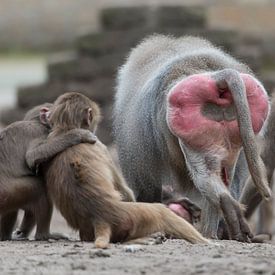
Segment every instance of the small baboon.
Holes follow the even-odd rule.
[[[89,142],[94,143],[97,139],[91,132],[83,129],[74,129],[65,133],[53,139],[49,142],[46,142],[49,131],[48,125],[41,124],[40,119],[40,114],[41,106],[38,106],[28,112],[25,117],[24,121],[15,122],[0,131],[0,209],[1,219],[0,238],[2,241],[11,239],[13,230],[17,217],[18,209],[22,209],[26,211],[20,230],[15,233],[15,238],[26,238],[35,225],[37,225],[35,240],[42,240],[50,238],[58,238],[63,237],[59,234],[50,234],[49,230],[52,213],[52,203],[49,199],[47,194],[46,187],[41,177],[35,175],[35,171],[30,169],[26,163],[32,162],[33,158],[41,160],[49,160],[59,153],[69,147],[82,142]],[[44,104],[43,111],[46,112],[51,108],[51,104]],[[39,144],[39,150],[32,151]]]
[[[132,192],[126,184],[122,176],[115,167],[106,147],[99,140],[94,144],[81,144],[71,147],[59,154],[52,160],[41,164],[41,160],[34,160],[31,166],[42,165],[43,172],[47,185],[47,189],[55,204],[70,226],[79,231],[81,240],[94,241],[97,248],[106,248],[110,242],[121,242],[144,237],[156,232],[162,232],[178,238],[182,238],[193,243],[209,243],[206,239],[189,223],[175,214],[165,206],[161,204],[139,203],[133,202],[134,198]],[[46,116],[41,118],[44,123],[48,123],[52,129],[48,139],[49,143],[53,139],[73,129],[85,128],[95,131],[100,116],[99,109],[96,104],[82,94],[76,93],[67,93],[58,98],[49,114],[48,120]]]
[[[205,237],[217,238],[218,223],[224,217],[231,239],[247,242],[251,241],[252,234],[243,214],[243,207],[231,196],[229,188],[234,174],[236,161],[240,151],[243,147],[254,184],[262,196],[268,198],[271,193],[268,185],[265,168],[259,155],[254,136],[260,132],[269,112],[268,96],[262,84],[257,80],[248,67],[214,46],[208,41],[195,37],[185,37],[177,38],[161,35],[154,35],[144,40],[130,53],[126,62],[119,71],[114,110],[114,131],[121,169],[137,200],[143,202],[161,202],[162,185],[171,185],[178,186],[182,193],[201,208],[201,231]]]

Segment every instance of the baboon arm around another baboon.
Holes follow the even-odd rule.
[[[110,242],[121,242],[146,236],[159,231],[170,234],[172,236],[185,239],[193,243],[209,243],[206,239],[189,223],[175,214],[162,204],[157,204],[126,202],[122,200],[133,200],[133,195],[127,187],[122,175],[116,173],[116,169],[105,146],[99,140],[94,144],[81,144],[71,147],[59,154],[49,162],[41,163],[42,169],[47,185],[48,191],[56,206],[72,228],[78,230],[82,241],[94,241],[97,248],[106,248]],[[54,108],[48,119],[48,123],[54,125],[48,139],[55,138],[73,128],[88,128],[97,123],[98,106],[85,96],[78,93],[68,93],[59,97],[55,103],[58,107]]]
[[[48,126],[40,124],[40,113],[41,105],[33,109],[27,114],[25,119],[31,119],[28,120],[16,122],[3,129],[0,133],[1,142],[0,145],[0,199],[1,229],[0,236],[1,240],[10,240],[12,237],[12,230],[16,221],[18,209],[22,209],[26,211],[22,225],[22,230],[17,231],[15,235],[15,239],[26,238],[36,223],[37,227],[35,239],[45,239],[56,236],[49,233],[50,222],[52,214],[52,203],[48,197],[45,184],[40,176],[36,176],[33,172],[27,165],[26,158],[30,163],[34,155],[41,157],[42,150],[37,153],[33,151],[33,146],[39,141],[41,142],[47,138],[49,131]],[[88,142],[95,143],[95,136],[89,132],[83,130],[77,131],[73,131],[68,135],[52,141],[49,145],[44,147],[44,159],[50,159],[60,152],[73,145],[83,142]],[[50,109],[50,103],[45,106]]]
[[[26,159],[28,166],[32,169],[39,166],[40,163],[49,161],[51,159],[59,153],[65,150],[70,147],[78,144],[82,142],[86,142],[95,143],[97,139],[95,135],[91,132],[83,129],[73,129],[64,134],[49,140],[44,140],[38,139],[33,141],[30,145],[26,154]]]

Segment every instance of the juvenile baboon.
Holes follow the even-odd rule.
[[[1,220],[0,235],[1,240],[10,240],[13,228],[16,221],[18,209],[24,209],[26,212],[21,228],[17,233],[16,237],[21,238],[27,237],[36,222],[37,226],[35,238],[37,240],[52,238],[59,238],[62,236],[49,233],[50,222],[52,214],[52,204],[48,197],[45,185],[42,178],[35,175],[36,166],[32,172],[26,163],[32,162],[33,158],[44,160],[49,160],[57,154],[69,147],[82,142],[88,142],[95,143],[96,137],[89,131],[82,129],[75,129],[57,137],[49,142],[46,142],[49,131],[48,125],[44,125],[40,123],[40,112],[41,106],[38,106],[27,113],[24,121],[15,122],[3,129],[0,133],[0,207]],[[52,106],[49,104],[44,104],[43,111],[45,112]],[[33,147],[39,145],[39,150],[33,151]]]
[[[260,132],[269,111],[268,96],[263,86],[253,75],[249,68],[203,39],[192,37],[173,38],[160,35],[156,35],[146,39],[132,51],[118,75],[118,81],[114,112],[114,130],[121,168],[126,180],[134,191],[137,201],[148,202],[160,202],[162,186],[171,184],[180,186],[182,193],[202,208],[201,219],[201,231],[205,237],[217,238],[218,225],[221,218],[225,219],[231,239],[249,242],[252,235],[244,217],[241,205],[231,195],[229,190],[240,149],[243,147],[254,183],[263,197],[270,197],[265,169],[257,149],[254,136]]]
[[[146,236],[159,231],[176,237],[185,239],[193,243],[208,243],[193,226],[161,204],[137,203],[130,200],[134,200],[133,193],[126,184],[123,178],[116,169],[105,146],[99,140],[95,144],[81,144],[71,147],[59,154],[52,160],[42,165],[49,193],[57,207],[72,228],[79,230],[81,240],[90,241],[95,240],[95,246],[99,248],[106,248],[110,242],[121,242]],[[66,133],[68,130],[81,128],[88,129],[94,132],[98,122],[99,114],[99,109],[96,104],[82,94],[74,93],[68,93],[59,97],[55,102],[47,122],[52,128],[48,141]],[[41,162],[38,160],[33,161],[37,164]]]

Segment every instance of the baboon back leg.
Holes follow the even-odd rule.
[[[111,228],[109,224],[105,222],[101,221],[103,222],[97,222],[95,225],[95,247],[98,248],[107,248],[110,242],[111,234]]]
[[[44,240],[53,239],[57,240],[62,239],[68,239],[68,237],[62,234],[58,233],[50,233],[50,224],[52,216],[53,210],[53,205],[52,203],[45,192],[35,206],[34,204],[35,217],[37,224],[37,226],[35,236],[35,240]]]
[[[271,236],[272,236],[273,215],[273,200],[271,199],[268,201],[263,201],[260,206],[259,216],[259,220],[257,224],[257,234],[267,234]]]
[[[53,211],[53,207],[51,203],[46,195],[43,195],[37,203],[34,210],[35,212],[35,217],[37,222],[37,226],[35,235],[35,239],[38,240],[45,240],[49,238],[50,232],[50,223]]]
[[[81,241],[89,242],[93,242],[95,239],[95,237],[94,230],[88,230],[85,228],[86,229],[81,228],[79,231],[79,236]]]
[[[130,213],[135,211],[134,216],[136,217],[133,228],[135,230],[131,230],[130,235],[128,239],[135,239],[150,235],[154,233],[159,232],[167,234],[173,237],[186,240],[192,243],[208,243],[208,240],[201,235],[191,224],[177,215],[168,208],[162,204],[155,204],[145,203],[143,204],[135,203],[129,212]],[[125,201],[125,207],[129,207]]]
[[[35,217],[34,212],[28,209],[25,209],[25,211],[22,223],[21,222],[20,228],[19,228],[13,232],[13,239],[18,240],[22,240],[27,238],[34,227],[35,225]]]
[[[1,225],[0,240],[2,241],[11,240],[12,236],[12,231],[15,225],[17,217],[18,211],[16,210],[14,211],[13,211],[3,214],[1,218]]]

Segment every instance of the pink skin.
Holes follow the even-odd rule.
[[[232,165],[230,158],[234,159],[241,145],[241,141],[238,124],[237,120],[229,121],[215,121],[202,115],[201,110],[205,103],[210,103],[218,105],[225,108],[233,104],[233,99],[229,90],[226,90],[222,93],[219,91],[215,81],[210,74],[196,74],[188,77],[179,82],[168,94],[168,105],[167,120],[170,130],[178,137],[194,149],[202,150],[203,149],[210,150],[218,145],[228,150],[227,158],[223,162],[220,174],[222,180],[227,187],[228,183],[227,169]],[[251,76],[247,74],[240,74],[245,84],[248,103],[251,115],[252,125],[254,132],[258,133],[261,129],[268,113],[268,97],[259,83]],[[176,214],[190,222],[191,218],[189,213],[181,204],[173,203],[167,206]]]
[[[186,220],[191,223],[191,218],[190,214],[183,206],[178,203],[170,203],[168,206],[169,209],[179,216],[185,219]]]
[[[171,131],[194,148],[200,149],[207,148],[212,145],[226,144],[229,140],[231,144],[240,145],[241,141],[237,120],[229,121],[215,121],[201,115],[201,109],[204,103],[213,103],[225,108],[233,103],[233,97],[228,89],[221,96],[215,81],[210,75],[204,74],[196,74],[188,77],[179,82],[168,94],[168,123]],[[250,108],[253,130],[257,134],[261,129],[268,113],[268,99],[263,89],[253,77],[247,74],[240,74],[245,84],[248,103]],[[204,135],[207,136],[207,139],[200,138]]]

